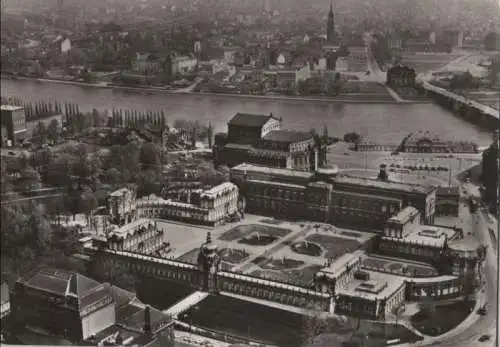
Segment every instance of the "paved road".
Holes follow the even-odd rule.
[[[481,211],[470,216],[471,226],[473,232],[476,236],[479,242],[483,243],[488,246],[487,257],[484,266],[484,271],[486,282],[486,298],[489,311],[486,316],[480,316],[476,323],[460,332],[456,335],[443,341],[439,341],[423,345],[427,346],[451,346],[455,347],[486,346],[491,346],[495,337],[493,336],[496,326],[496,315],[495,308],[497,307],[496,284],[497,269],[496,264],[496,254],[495,247],[493,247],[491,238],[487,229],[492,227],[496,231],[495,226],[488,221],[485,214]],[[467,183],[467,190],[469,195],[479,196],[477,187]],[[492,334],[491,341],[483,343],[478,341],[479,337],[484,334]]]

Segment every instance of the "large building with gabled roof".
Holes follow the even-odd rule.
[[[268,115],[241,113],[237,113],[228,123],[228,134],[217,134],[214,149],[214,165],[226,165],[232,167],[245,162],[279,168],[284,168],[305,171],[312,171],[325,162],[326,151],[317,144],[311,132],[294,131],[281,129],[282,119],[274,117],[272,113]]]
[[[75,272],[52,268],[39,268],[29,272],[17,281],[11,294],[11,301],[13,325],[18,329],[31,327],[50,336],[61,337],[75,343],[83,343],[87,342],[93,345],[101,345],[106,342],[118,345],[130,343],[139,346],[144,346],[161,336],[170,336],[173,323],[171,317],[153,308],[147,307],[138,300],[134,294],[106,283],[101,283]]]

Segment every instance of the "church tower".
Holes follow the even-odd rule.
[[[335,31],[334,20],[333,7],[332,2],[331,2],[328,15],[327,24],[327,40],[329,43],[333,43],[335,40]]]

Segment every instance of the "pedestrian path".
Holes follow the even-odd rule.
[[[163,311],[163,313],[171,315],[175,318],[181,313],[196,305],[205,299],[209,294],[206,292],[196,291],[175,304],[166,310]]]

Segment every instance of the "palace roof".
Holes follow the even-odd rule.
[[[237,171],[241,171],[245,172],[249,174],[254,173],[259,173],[280,176],[301,178],[306,180],[313,177],[314,173],[310,172],[301,171],[288,169],[276,168],[250,164],[248,163],[243,163],[232,168],[232,170]]]
[[[370,279],[368,280],[361,280],[353,279],[349,281],[345,287],[339,287],[337,290],[338,294],[343,295],[360,297],[361,298],[372,301],[391,298],[404,284],[404,278],[395,276],[391,278],[382,273],[365,271],[369,273]]]
[[[389,219],[390,222],[394,222],[403,224],[413,217],[419,214],[419,211],[415,208],[411,206],[407,206]]]
[[[268,115],[259,114],[237,113],[228,123],[228,125],[236,126],[257,127],[261,127],[267,123],[269,119],[274,118],[272,114]]]
[[[237,186],[230,182],[225,182],[223,183],[203,192],[200,197],[214,198],[230,191],[233,191],[237,189]]]
[[[346,184],[344,185],[358,186],[367,188],[371,188],[389,190],[394,190],[409,193],[429,194],[436,189],[432,187],[428,187],[420,185],[379,180],[375,179],[362,178],[349,176],[339,176],[334,179],[335,183],[339,185]]]
[[[275,130],[270,132],[263,137],[263,140],[270,141],[286,143],[294,143],[301,142],[309,140],[313,138],[312,134],[308,132],[304,132],[287,130]]]

